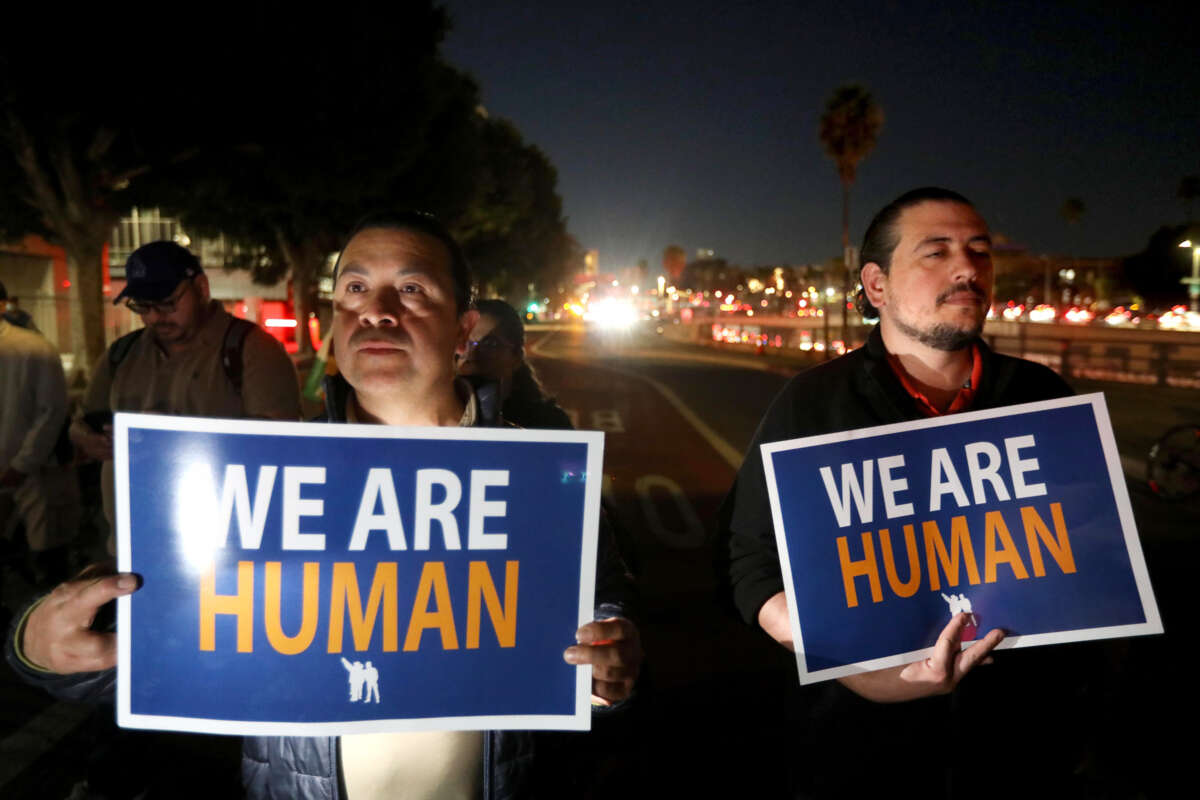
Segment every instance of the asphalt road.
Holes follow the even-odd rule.
[[[673,343],[651,332],[603,335],[576,329],[531,330],[529,353],[546,387],[582,428],[605,430],[605,492],[623,550],[635,572],[641,595],[641,630],[647,657],[645,691],[633,737],[598,728],[581,753],[563,753],[563,758],[594,758],[580,784],[584,797],[637,786],[675,795],[737,790],[736,774],[778,775],[761,786],[767,792],[783,783],[787,721],[781,701],[796,683],[793,657],[734,615],[712,566],[715,513],[757,424],[774,395],[803,364]],[[1114,678],[1099,732],[1106,745],[1090,755],[1104,764],[1087,766],[1108,788],[1101,796],[1159,796],[1177,767],[1188,762],[1182,739],[1167,737],[1162,730],[1180,719],[1194,720],[1195,701],[1190,686],[1190,645],[1195,629],[1192,573],[1200,540],[1200,499],[1185,505],[1164,504],[1146,490],[1136,471],[1152,440],[1172,422],[1200,420],[1200,392],[1090,383],[1075,388],[1105,393],[1127,473],[1134,511],[1168,634],[1131,641],[1110,653]],[[20,685],[5,671],[0,683],[0,796],[8,798],[62,798],[83,774],[95,736],[88,711],[54,702]],[[164,737],[140,745],[136,763],[157,764],[169,773],[180,758],[205,765],[206,779],[174,796],[223,796],[236,781],[236,740],[230,737]],[[21,576],[5,572],[4,599],[11,606],[28,588]]]
[[[567,329],[531,334],[533,359],[546,385],[585,427],[607,427],[605,466],[612,499],[645,604],[643,633],[655,697],[644,725],[661,761],[638,777],[651,783],[666,770],[675,777],[654,788],[667,792],[688,786],[695,792],[744,790],[740,775],[782,775],[795,754],[787,753],[783,702],[796,683],[793,658],[735,616],[725,602],[712,570],[714,515],[761,417],[776,393],[806,363],[675,343],[649,332],[633,335],[599,334]],[[1191,642],[1196,631],[1193,570],[1200,550],[1200,497],[1183,504],[1164,503],[1145,487],[1143,464],[1150,445],[1169,426],[1200,420],[1200,392],[1079,380],[1074,389],[1105,394],[1139,531],[1167,635],[1113,642],[1095,649],[1104,707],[1089,710],[1095,725],[1081,749],[1078,788],[1102,797],[1171,795],[1175,776],[1188,757],[1178,740],[1163,733],[1180,720],[1195,720],[1195,694],[1191,689]],[[687,766],[710,763],[737,765],[731,772],[704,772],[698,781]],[[767,782],[759,787],[768,793],[778,785]]]

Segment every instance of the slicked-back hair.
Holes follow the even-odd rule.
[[[433,214],[412,210],[391,211],[382,210],[369,213],[360,219],[346,239],[342,252],[354,237],[366,230],[380,229],[420,233],[433,237],[445,246],[450,256],[450,266],[457,311],[460,315],[472,307],[474,292],[472,270],[461,247],[446,227]],[[340,252],[333,271],[333,280],[336,285],[341,258]]]
[[[860,253],[860,263],[864,265],[873,262],[879,265],[884,274],[889,274],[892,256],[899,242],[898,220],[903,211],[924,202],[933,201],[958,203],[974,209],[973,203],[959,193],[944,188],[928,186],[911,190],[898,197],[878,212],[867,227]],[[864,285],[859,290],[855,299],[857,311],[865,318],[878,318],[880,312],[869,302]]]

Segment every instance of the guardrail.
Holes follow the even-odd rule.
[[[1129,328],[1116,328],[1050,323],[988,321],[982,336],[992,348],[1000,352],[1040,362],[1067,376],[1124,382],[1200,389],[1200,332]],[[679,323],[686,331],[677,331],[675,338],[698,342],[713,342],[713,325],[719,325],[727,340],[733,339],[747,347],[778,352],[819,349],[823,347],[825,334],[822,319],[766,316],[752,318],[722,315],[695,319],[689,323]],[[847,340],[852,348],[864,342],[872,326],[850,325]],[[831,320],[829,336],[832,343],[843,339],[840,325]]]
[[[1068,376],[1165,386],[1200,388],[1200,333],[1130,328],[1105,328],[1051,324],[1007,322],[990,322],[985,326],[984,337],[994,349],[1043,363]]]

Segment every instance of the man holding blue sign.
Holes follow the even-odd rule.
[[[372,217],[360,225],[343,250],[335,274],[333,341],[341,373],[326,384],[327,421],[407,426],[479,426],[495,418],[465,384],[454,380],[454,355],[463,351],[477,315],[470,308],[470,270],[456,242],[441,225],[426,215],[410,213]],[[243,777],[249,797],[337,797],[364,798],[404,796],[475,797],[483,786],[491,797],[527,792],[535,764],[530,735],[522,732],[421,731],[412,733],[298,738],[258,737],[245,739]],[[38,674],[23,668],[23,675],[76,697],[112,689],[113,639],[89,631],[89,620],[104,601],[133,592],[137,579],[129,574],[62,586],[30,613],[10,644],[23,652],[24,660],[47,671]],[[621,616],[624,581],[618,560],[602,542],[596,568],[597,621],[579,627],[576,644],[562,654],[569,664],[592,664],[594,705],[607,706],[628,698],[642,660],[636,627]],[[378,704],[381,692],[378,671],[370,660],[345,660],[336,668],[348,677],[350,698]],[[106,670],[63,679],[54,674],[85,671]]]
[[[877,214],[866,232],[862,252],[860,311],[880,320],[863,348],[797,376],[781,392],[762,421],[721,513],[721,524],[728,537],[733,598],[741,614],[787,648],[796,650],[761,447],[770,443],[1068,396],[1073,392],[1059,376],[1045,366],[993,353],[979,337],[992,299],[991,237],[985,222],[963,196],[945,189],[925,188],[906,193]],[[930,760],[923,754],[948,737],[963,752],[979,741],[982,732],[948,728],[947,710],[927,701],[903,710],[866,706],[838,691],[805,689],[809,730],[798,733],[819,756],[800,766],[799,782],[817,794],[864,791],[867,783],[877,782],[879,791],[905,789],[891,768],[903,770],[913,784],[944,780],[939,768],[922,775]],[[860,697],[880,703],[915,700],[948,693],[1005,638],[1002,630],[991,630],[963,650],[964,629],[975,619],[968,597],[948,594],[936,600],[951,617],[926,659],[874,671],[845,670],[837,680]],[[846,593],[856,590],[853,571],[866,562],[846,550],[842,563],[851,565],[845,583]],[[816,564],[797,564],[792,579],[799,586]],[[827,601],[844,605],[859,602],[848,594]],[[830,741],[845,743],[843,749],[824,752]],[[835,490],[845,474],[829,476]],[[847,499],[831,490],[828,498]]]

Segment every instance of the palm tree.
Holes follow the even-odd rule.
[[[1079,223],[1086,212],[1086,206],[1080,198],[1076,197],[1069,197],[1064,202],[1060,209],[1060,215],[1068,225],[1075,225]]]
[[[884,122],[883,111],[864,86],[849,84],[837,88],[829,98],[820,121],[819,135],[826,153],[834,160],[843,189],[842,228],[843,255],[848,255],[850,242],[849,221],[849,204],[850,190],[855,180],[858,164],[869,154],[876,144]],[[847,326],[847,310],[844,301],[842,307],[842,333],[845,341]],[[847,270],[843,288],[845,294],[849,291],[848,281],[850,265],[846,263]]]
[[[1073,228],[1080,223],[1087,209],[1083,201],[1078,197],[1073,196],[1067,198],[1060,208],[1059,214],[1069,227]],[[1051,281],[1049,267],[1046,268],[1044,291],[1045,303],[1052,304],[1051,296]],[[1071,265],[1074,272],[1077,267],[1077,243],[1072,235],[1071,252]]]
[[[1190,226],[1192,220],[1192,214],[1193,202],[1200,197],[1200,175],[1190,175],[1182,178],[1177,190],[1177,197],[1185,203],[1187,211],[1187,221]]]

